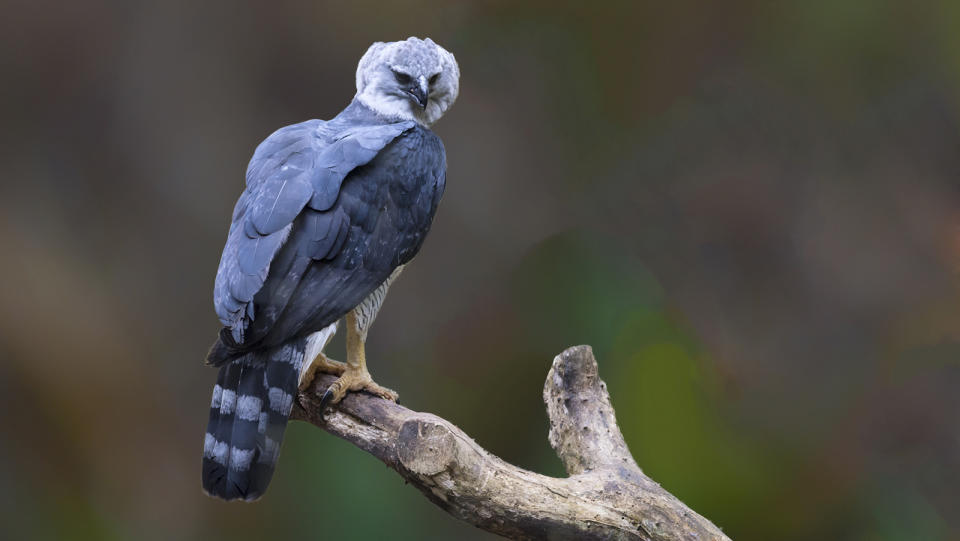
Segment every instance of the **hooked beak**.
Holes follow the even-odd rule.
[[[420,107],[421,109],[425,109],[428,103],[429,97],[429,86],[425,76],[420,76],[416,82],[418,84],[406,90],[413,97]]]

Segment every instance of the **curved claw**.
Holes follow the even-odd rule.
[[[332,390],[332,386],[326,389],[321,398],[319,410],[320,409],[321,412],[325,411],[326,408],[329,404],[333,398],[334,394]]]

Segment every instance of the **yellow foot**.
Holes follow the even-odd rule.
[[[348,368],[339,379],[336,380],[323,394],[320,407],[321,411],[329,404],[335,404],[341,401],[348,391],[364,391],[388,400],[396,402],[398,399],[398,394],[392,390],[381,386],[374,382],[369,373],[364,369],[350,369]]]
[[[321,352],[310,364],[301,377],[299,385],[299,390],[304,391],[310,386],[317,372],[333,374],[339,376],[343,374],[346,370],[346,364],[340,361],[333,360],[328,358]]]

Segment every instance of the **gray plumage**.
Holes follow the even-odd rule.
[[[358,94],[350,105],[331,121],[312,120],[279,129],[258,146],[247,168],[246,187],[236,204],[214,287],[215,310],[224,327],[208,356],[209,363],[222,367],[214,395],[204,450],[203,487],[209,494],[227,499],[260,497],[269,481],[292,401],[277,398],[295,396],[307,336],[337,321],[385,283],[396,268],[408,263],[421,248],[444,190],[446,163],[442,141],[428,128],[456,99],[459,72],[452,56],[430,40],[410,40],[372,46],[358,66]],[[225,394],[243,398],[243,410],[222,401]]]

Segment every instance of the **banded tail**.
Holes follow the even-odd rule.
[[[298,381],[304,353],[304,342],[298,341],[271,350],[246,353],[221,367],[213,394],[208,425],[204,441],[202,477],[203,490],[209,495],[227,500],[243,499],[250,502],[263,495],[273,474],[284,432],[298,388]]]

